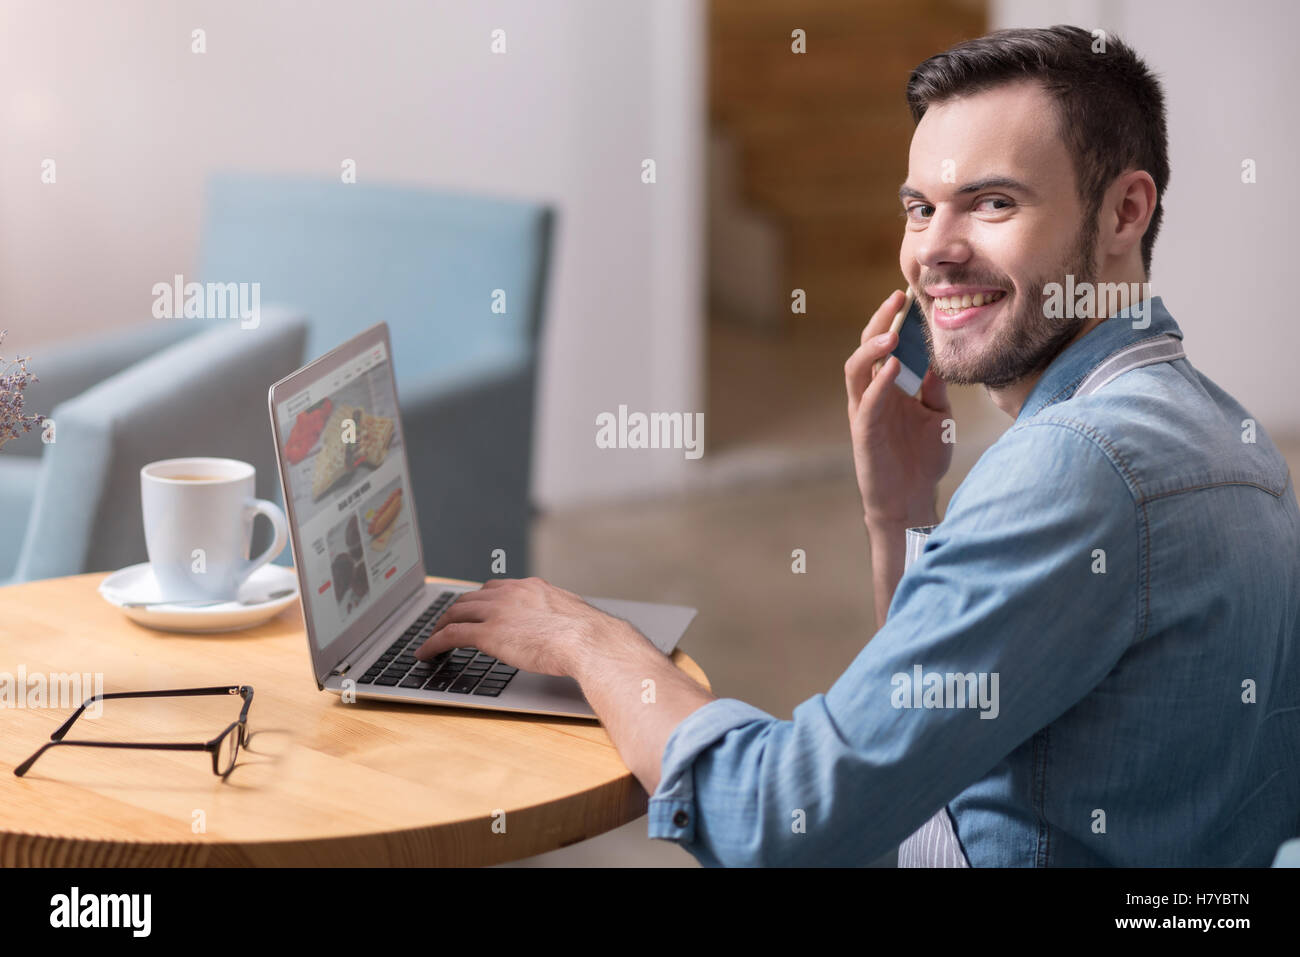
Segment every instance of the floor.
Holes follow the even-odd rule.
[[[700,612],[681,644],[709,675],[716,695],[741,699],[785,719],[797,704],[830,686],[874,632],[868,549],[848,443],[842,363],[857,344],[858,330],[827,326],[772,336],[715,321],[710,328],[711,372],[709,410],[715,442],[698,490],[675,498],[547,513],[536,521],[533,562],[537,573],[574,591],[692,605]],[[647,840],[645,817],[614,831],[563,849],[505,866],[698,866],[693,857],[672,843]],[[1009,424],[978,387],[950,390],[958,434],[953,467],[941,487],[941,507],[976,460]],[[807,574],[791,573],[791,550],[806,550]],[[1284,446],[1293,470],[1300,467],[1300,440]],[[892,853],[874,866],[894,866]]]

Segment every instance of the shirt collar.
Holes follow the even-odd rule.
[[[1168,334],[1182,340],[1183,334],[1165,307],[1160,297],[1156,296],[1138,303],[1144,310],[1139,329],[1134,327],[1133,305],[1103,321],[1082,338],[1072,343],[1056,357],[1044,372],[1025,400],[1016,419],[1017,423],[1031,417],[1054,403],[1068,399],[1086,376],[1112,354],[1134,343]]]

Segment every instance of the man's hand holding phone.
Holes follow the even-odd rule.
[[[901,533],[906,527],[936,523],[937,484],[951,464],[952,446],[942,440],[943,421],[951,416],[945,383],[927,369],[918,396],[914,398],[895,385],[900,369],[899,359],[889,354],[898,344],[898,333],[891,330],[891,325],[907,299],[902,291],[895,291],[883,302],[862,332],[861,345],[845,363],[848,409],[856,474],[863,502],[865,522],[874,539],[878,533]]]

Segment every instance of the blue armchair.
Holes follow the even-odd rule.
[[[118,568],[147,560],[141,517],[139,469],[152,460],[193,455],[227,457],[249,461],[257,470],[257,495],[274,501],[281,498],[267,403],[267,388],[302,364],[308,324],[301,316],[262,310],[262,323],[255,329],[242,330],[236,321],[220,321],[216,329],[193,320],[168,320],[169,324],[192,326],[181,340],[52,408],[56,441],[45,446],[36,468],[32,504],[11,582]]]
[[[527,575],[534,403],[539,340],[553,220],[550,208],[529,203],[412,189],[233,174],[216,177],[209,185],[201,250],[201,280],[259,282],[262,298],[291,304],[311,317],[307,356],[314,358],[382,319],[390,325],[396,377],[426,567],[433,574],[477,580],[493,577],[492,551],[504,548],[510,578]]]
[[[30,367],[39,379],[25,389],[25,412],[51,415],[54,408],[151,355],[199,331],[200,325],[192,322],[154,322],[135,325],[88,338],[38,349],[33,354]],[[6,443],[0,455],[0,584],[14,574],[35,498],[44,444],[40,441],[40,432],[34,429]]]

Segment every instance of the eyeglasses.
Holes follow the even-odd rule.
[[[51,735],[51,740],[14,770],[15,775],[23,776],[40,756],[52,747],[66,745],[94,747],[183,751],[206,751],[211,753],[214,773],[223,778],[234,768],[239,748],[248,744],[247,719],[254,691],[250,685],[136,692],[121,692],[96,695],[86,700],[68,720]],[[213,739],[205,743],[138,743],[74,740],[62,740],[73,724],[89,705],[98,700],[130,698],[143,698],[199,695],[240,695],[244,699],[239,718]]]

